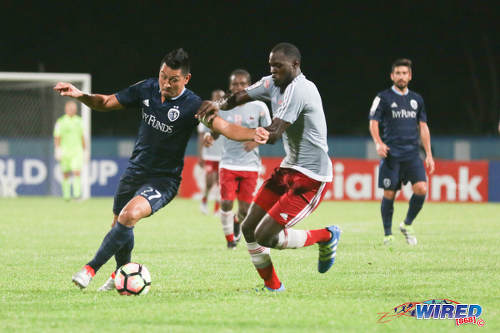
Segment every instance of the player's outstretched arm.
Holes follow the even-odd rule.
[[[228,98],[224,98],[218,101],[203,101],[195,117],[201,120],[209,115],[213,114],[221,110],[228,110],[233,108],[239,105],[252,101],[252,100],[246,91],[241,91],[233,95],[232,93]]]
[[[426,155],[425,163],[431,175],[434,172],[435,168],[435,163],[433,159],[431,147],[430,132],[427,123],[423,122],[420,122],[420,133],[422,144],[423,144]]]
[[[379,132],[379,122],[376,120],[370,120],[369,125],[369,127],[370,133],[375,144],[376,150],[378,155],[384,158],[387,157],[388,151],[391,149],[386,145],[384,144],[380,137]]]
[[[58,82],[53,89],[58,92],[62,96],[66,96],[74,98],[83,103],[89,107],[94,110],[101,111],[108,111],[122,109],[124,108],[118,101],[115,95],[89,94],[84,93],[75,87],[71,84],[66,82]]]
[[[236,93],[232,94],[227,97],[224,98],[220,101],[216,101],[219,105],[219,109],[224,110],[229,110],[239,105],[244,104],[253,100],[248,94],[246,90],[244,90]]]
[[[205,123],[210,129],[216,133],[223,135],[228,138],[235,141],[254,141],[260,144],[265,144],[269,138],[269,134],[268,131],[261,127],[254,129],[244,127],[228,122],[215,114],[213,114],[209,117],[205,117],[204,120],[208,120]]]

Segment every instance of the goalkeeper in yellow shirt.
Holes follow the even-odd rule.
[[[59,162],[63,173],[62,186],[62,195],[65,200],[71,200],[71,185],[70,176],[73,175],[73,198],[78,199],[81,197],[81,186],[80,173],[82,166],[85,147],[85,142],[83,132],[83,123],[81,117],[77,115],[77,106],[75,102],[70,101],[65,104],[65,114],[56,120],[54,131],[55,159]]]

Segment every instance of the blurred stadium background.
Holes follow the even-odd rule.
[[[441,1],[434,3],[393,2],[381,7],[375,1],[362,5],[336,4],[310,5],[303,1],[249,3],[185,1],[181,3],[126,2],[101,4],[91,2],[85,7],[64,7],[49,3],[30,3],[27,9],[21,3],[5,2],[2,14],[9,16],[0,22],[7,32],[1,36],[5,51],[0,54],[0,72],[75,73],[91,74],[92,92],[113,93],[147,77],[157,76],[159,59],[173,47],[183,47],[191,54],[193,77],[188,87],[206,99],[215,88],[227,89],[227,75],[235,68],[247,68],[256,80],[268,73],[267,57],[270,48],[279,41],[289,41],[297,44],[303,54],[302,70],[318,87],[322,95],[328,125],[330,154],[336,161],[336,179],[329,195],[330,199],[375,200],[379,195],[374,186],[375,151],[369,137],[367,115],[369,107],[377,92],[390,86],[389,75],[390,64],[396,57],[408,57],[414,61],[414,76],[409,88],[421,93],[426,103],[435,158],[439,160],[437,174],[430,181],[430,199],[437,201],[500,201],[500,141],[498,136],[500,113],[500,44],[494,28],[499,6],[491,2]],[[58,194],[57,170],[52,157],[52,126],[58,116],[62,114],[64,99],[57,97],[50,89],[51,82],[32,81],[23,87],[2,80],[0,84],[0,180],[0,196]],[[93,112],[87,123],[91,136],[92,158],[88,167],[89,194],[93,196],[111,196],[132,149],[140,115],[137,109],[105,113]],[[196,150],[194,136],[187,150],[185,181],[180,196],[193,197],[199,192],[193,172]],[[283,156],[281,143],[261,148],[268,171],[276,162],[274,157]],[[28,12],[36,12],[28,24],[24,24]]]
[[[0,307],[0,331],[78,331],[83,327],[92,331],[136,330],[193,332],[220,331],[282,332],[311,331],[449,332],[455,323],[437,320],[419,322],[407,317],[384,325],[378,324],[379,314],[405,302],[441,297],[483,305],[487,331],[500,332],[498,225],[500,194],[500,47],[498,23],[500,8],[498,1],[414,1],[318,2],[298,0],[282,1],[87,1],[83,3],[5,1],[0,3],[0,233],[2,273],[2,299],[7,306]],[[57,96],[50,87],[61,78],[96,93],[111,94],[147,77],[156,77],[161,57],[173,48],[184,47],[191,55],[193,77],[188,87],[206,100],[215,88],[227,89],[229,73],[236,68],[247,68],[255,81],[268,73],[268,52],[280,41],[295,43],[303,54],[302,70],[318,87],[323,99],[329,134],[328,144],[334,163],[334,179],[325,201],[303,226],[322,227],[327,221],[340,224],[344,231],[334,272],[323,275],[316,272],[317,249],[272,252],[281,273],[287,280],[287,292],[277,297],[258,297],[248,292],[258,280],[242,243],[229,258],[216,216],[201,217],[196,200],[177,199],[138,228],[134,259],[147,265],[153,275],[153,291],[144,298],[119,298],[115,293],[97,294],[96,288],[106,279],[114,264],[111,260],[85,292],[75,289],[68,278],[91,255],[109,227],[112,197],[133,147],[141,112],[132,109],[107,113],[87,112],[81,105],[93,153],[87,167],[89,201],[68,204],[59,198],[58,170],[54,158],[52,131],[56,118],[63,114],[64,99]],[[376,188],[377,158],[368,130],[368,112],[375,94],[390,86],[389,74],[391,61],[406,56],[414,62],[414,73],[410,88],[424,96],[437,170],[430,180],[429,199],[416,225],[420,246],[409,249],[401,235],[393,248],[381,246],[380,193]],[[196,168],[196,137],[194,132],[187,151],[180,197],[197,198],[202,188],[201,171]],[[260,147],[266,174],[279,163],[284,153],[281,142]],[[394,217],[401,221],[407,205],[398,205]],[[404,188],[399,199],[406,200],[410,189]],[[26,74],[30,80],[18,80]]]

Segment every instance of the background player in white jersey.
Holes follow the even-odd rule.
[[[240,223],[247,214],[257,183],[258,176],[261,166],[258,144],[254,141],[240,142],[231,140],[222,136],[217,139],[222,141],[223,145],[222,156],[219,167],[221,196],[221,221],[224,234],[226,238],[228,249],[234,249],[241,237],[240,228]],[[253,101],[234,108],[220,114],[220,117],[231,123],[250,128],[264,127],[271,124],[269,111],[265,103],[258,101]],[[242,91],[250,85],[251,77],[247,70],[237,69],[230,74],[229,81],[229,89],[232,95]],[[233,201],[238,198],[238,213],[236,217],[233,212]]]
[[[204,169],[205,175],[205,184],[201,201],[200,209],[203,214],[208,214],[207,202],[209,193],[215,185],[217,194],[216,195],[214,207],[214,214],[218,213],[220,206],[220,197],[218,188],[219,180],[219,164],[222,154],[222,138],[214,139],[210,134],[211,130],[201,123],[198,126],[198,151],[199,157],[198,164]],[[212,92],[211,99],[213,101],[221,100],[225,94],[223,90],[217,89]]]
[[[311,213],[321,201],[326,191],[326,184],[332,180],[332,164],[328,155],[326,122],[320,95],[314,83],[306,79],[300,70],[301,56],[297,47],[288,43],[280,43],[273,48],[269,57],[271,76],[264,77],[258,82],[244,90],[230,96],[220,103],[204,101],[196,117],[215,127],[219,127],[220,117],[211,116],[215,111],[231,109],[238,105],[255,100],[271,101],[273,113],[272,125],[266,127],[269,137],[265,142],[273,143],[283,135],[284,147],[287,155],[278,169],[266,180],[251,204],[248,214],[243,222],[242,229],[253,264],[264,281],[263,291],[283,291],[284,287],[274,269],[270,256],[270,248],[281,249],[297,248],[319,243],[318,271],[323,274],[333,266],[340,230],[336,225],[317,230],[295,230],[290,228]],[[266,134],[262,129],[258,128],[255,135]],[[256,137],[256,142],[262,142]]]

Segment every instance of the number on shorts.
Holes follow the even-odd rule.
[[[154,189],[151,187],[149,187],[140,194],[144,196],[149,200],[150,200],[162,197],[159,191]],[[150,192],[152,192],[155,194],[149,195],[146,194]]]

